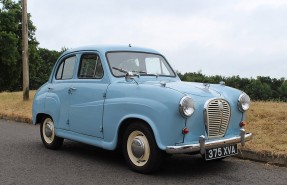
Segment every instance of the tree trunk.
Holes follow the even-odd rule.
[[[22,0],[22,57],[23,75],[23,100],[25,101],[29,100],[29,73],[28,54],[28,32],[27,13],[27,0]]]

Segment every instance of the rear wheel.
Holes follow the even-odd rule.
[[[124,134],[123,149],[123,153],[126,161],[129,167],[133,170],[137,172],[146,174],[151,173],[159,169],[161,163],[163,159],[163,152],[158,147],[154,138],[152,130],[142,122],[138,122],[128,126]]]
[[[55,128],[53,120],[49,117],[45,117],[44,119],[43,117],[40,127],[40,132],[42,141],[45,146],[46,147],[50,149],[57,149],[61,147],[64,139],[56,136],[55,133]]]

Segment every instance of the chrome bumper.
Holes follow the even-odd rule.
[[[252,139],[252,133],[246,133],[244,129],[241,129],[240,131],[240,135],[238,136],[233,137],[225,139],[226,138],[221,139],[208,141],[203,135],[199,137],[199,143],[191,144],[187,145],[173,146],[167,146],[166,151],[167,153],[172,154],[189,153],[194,152],[198,152],[198,150],[201,154],[205,154],[205,151],[206,149],[215,148],[226,145],[230,145],[234,144],[241,143],[242,146],[244,146],[246,141],[248,141]]]

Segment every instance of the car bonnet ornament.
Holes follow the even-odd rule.
[[[207,90],[208,88],[209,90],[210,84],[209,83],[203,83],[203,84]]]

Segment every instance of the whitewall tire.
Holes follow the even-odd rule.
[[[53,120],[49,117],[44,117],[42,120],[40,127],[40,132],[42,141],[45,146],[46,147],[50,149],[57,149],[61,147],[63,143],[63,138],[60,138],[55,135],[55,126]]]
[[[123,139],[123,153],[126,161],[129,167],[134,171],[146,174],[151,173],[155,171],[160,167],[163,157],[163,151],[160,150],[157,145],[152,131],[149,126],[142,122],[136,122],[129,125],[125,131]]]

